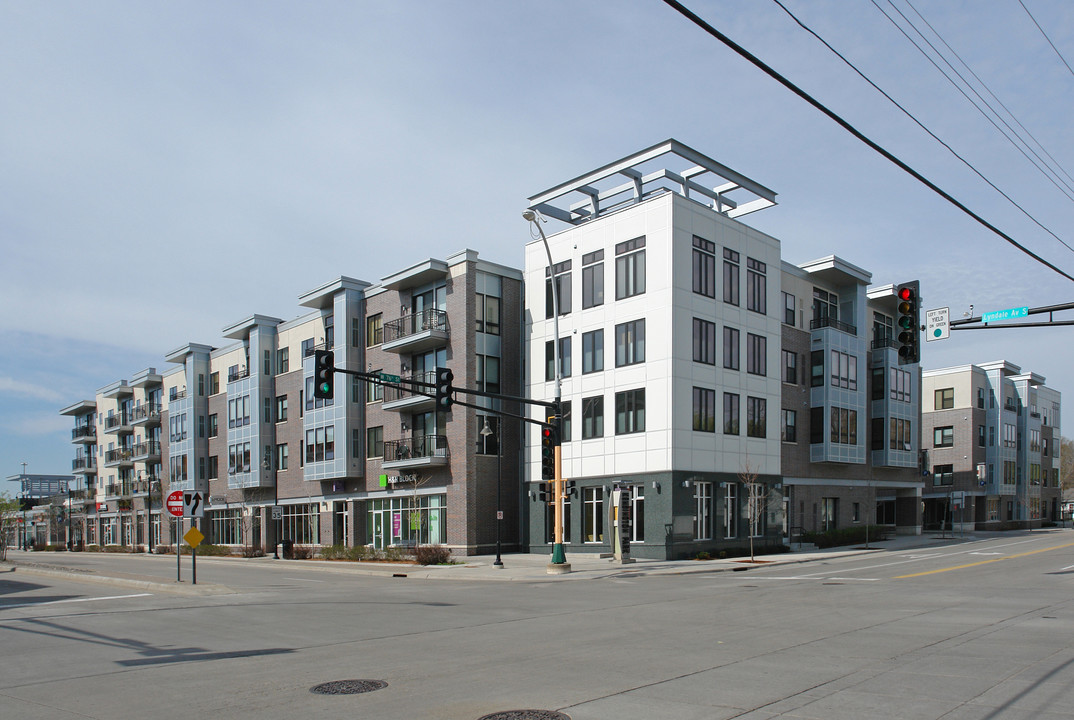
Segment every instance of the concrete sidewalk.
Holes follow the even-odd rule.
[[[632,563],[622,564],[588,553],[567,553],[570,572],[555,575],[549,572],[550,554],[508,554],[502,556],[503,568],[494,566],[494,555],[462,558],[454,565],[424,566],[405,563],[345,562],[318,560],[277,560],[271,557],[247,559],[241,558],[198,557],[199,566],[239,563],[253,564],[276,568],[292,567],[329,573],[465,581],[559,582],[597,579],[744,571],[764,567],[821,561],[862,554],[902,552],[925,548],[939,548],[974,542],[998,536],[1011,537],[1025,531],[1004,533],[968,533],[963,536],[935,533],[900,536],[871,544],[868,549],[861,545],[818,550],[810,548],[777,554],[757,555],[755,564],[747,558],[674,561],[639,559]],[[8,562],[0,564],[0,569],[87,582],[109,584],[153,591],[194,595],[226,594],[234,591],[225,586],[208,583],[177,582],[170,577],[173,566],[165,561],[148,573],[144,568],[134,572],[103,571],[82,565],[81,559],[89,559],[98,554],[35,552],[8,550]],[[108,555],[119,562],[144,555]],[[1057,528],[1032,531],[1036,533],[1070,532]]]

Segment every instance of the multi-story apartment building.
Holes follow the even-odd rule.
[[[331,349],[338,369],[429,382],[436,366],[453,368],[456,386],[515,396],[521,393],[522,273],[481,259],[469,249],[442,260],[430,259],[373,284],[342,276],[298,298],[306,313],[290,321],[256,314],[223,328],[223,347],[189,343],[164,356],[173,367],[159,375],[152,369],[101,389],[94,400],[75,404],[61,411],[74,418],[75,468],[94,489],[97,511],[86,518],[87,543],[140,545],[175,542],[175,524],[161,521],[162,496],[169,492],[199,490],[211,503],[201,527],[210,542],[272,550],[280,540],[305,545],[368,544],[380,548],[418,543],[444,543],[462,555],[493,551],[498,528],[506,550],[520,545],[520,430],[518,421],[501,422],[499,412],[520,413],[496,398],[464,396],[449,412],[437,412],[430,399],[405,382],[402,390],[337,372],[334,397],[322,401],[313,394],[313,350]]]
[[[924,499],[926,527],[968,529],[997,529],[1007,527],[1037,527],[1044,521],[1059,521],[1061,508],[1060,467],[1060,393],[1045,384],[1045,378],[1004,360],[925,371],[923,375],[923,435],[928,455],[928,475]]]
[[[631,551],[636,555],[675,558],[760,542],[777,544],[793,523],[810,529],[873,521],[878,498],[892,507],[890,522],[906,532],[919,532],[918,418],[918,366],[899,366],[889,338],[895,300],[892,286],[868,292],[869,274],[835,257],[796,267],[782,263],[780,241],[743,224],[737,217],[775,204],[775,192],[671,139],[529,198],[531,209],[567,225],[563,231],[526,245],[528,394],[547,401],[555,395],[553,282],[559,296],[559,350],[563,408],[563,475],[577,484],[564,506],[565,541],[576,551],[607,552],[610,546],[609,499],[615,487],[629,499]],[[529,443],[530,548],[537,551],[553,540],[553,511],[534,491],[540,478],[540,441],[534,432]],[[884,390],[888,372],[900,394],[889,399]],[[888,330],[875,330],[870,345],[870,321]],[[880,385],[879,397],[872,389],[874,373]]]

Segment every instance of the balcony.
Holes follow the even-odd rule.
[[[239,380],[244,379],[249,377],[250,373],[248,368],[241,368],[235,370],[228,373],[228,382],[234,382]]]
[[[383,341],[382,350],[403,353],[419,352],[446,344],[449,338],[448,316],[444,310],[429,309],[413,314],[404,316],[396,320],[385,322],[383,328]]]
[[[136,461],[144,461],[149,462],[159,460],[161,456],[161,447],[159,441],[155,440],[149,440],[134,445],[131,450],[132,459]]]
[[[384,442],[384,460],[382,464],[382,469],[403,469],[421,467],[443,466],[447,464],[449,459],[448,445],[446,436],[440,435],[423,435],[412,438],[397,440],[389,440]]]
[[[131,425],[155,426],[160,424],[162,408],[159,403],[142,403],[134,407],[131,414]]]
[[[815,330],[830,327],[844,332],[853,336],[857,336],[857,327],[830,317],[821,317],[810,321],[810,329]]]
[[[96,429],[95,425],[85,425],[77,427],[72,430],[72,442],[77,443],[83,443],[88,444],[96,441]]]
[[[187,396],[187,391],[185,387],[181,389],[172,387],[169,393],[169,401],[172,402],[183,399]]]
[[[93,456],[78,456],[72,462],[72,471],[81,474],[91,474],[96,473],[97,467],[96,458]]]
[[[128,467],[133,466],[133,459],[131,449],[113,449],[105,452],[105,467]]]
[[[133,426],[131,422],[131,417],[126,412],[114,415],[106,416],[104,420],[105,433],[116,434],[128,434],[133,432]]]
[[[103,486],[105,498],[128,498],[132,496],[133,485],[133,481],[127,481],[118,483],[110,483]]]
[[[898,349],[898,342],[892,336],[878,339],[872,341],[871,345],[871,349],[893,348]]]
[[[420,411],[434,407],[435,399],[406,388],[384,387],[382,407],[385,410],[405,411],[410,412]],[[414,373],[401,378],[405,381],[409,380],[419,382],[425,382],[431,385],[435,383],[435,371]],[[434,391],[431,386],[424,390],[430,394]]]

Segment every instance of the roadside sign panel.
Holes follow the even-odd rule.
[[[183,536],[184,541],[193,548],[198,546],[205,538],[204,534],[195,527],[191,527]]]
[[[945,307],[926,311],[926,341],[931,341],[945,339],[949,338],[950,334],[949,313],[949,308]]]
[[[283,516],[283,507],[278,505],[271,506],[271,520],[281,520]]]
[[[203,494],[199,492],[186,492],[182,494],[183,508],[183,516],[190,518],[200,518],[205,516],[205,498]]]
[[[181,491],[173,491],[168,496],[166,500],[166,508],[171,515],[175,517],[183,517],[184,513],[183,494]]]
[[[983,313],[980,320],[984,323],[989,323],[998,322],[1015,319],[1023,318],[1028,316],[1028,306],[1021,307]]]

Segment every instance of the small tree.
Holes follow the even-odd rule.
[[[768,490],[764,484],[757,482],[758,474],[752,467],[747,457],[743,469],[738,476],[743,485],[746,495],[746,506],[749,529],[750,555],[751,562],[755,561],[754,537],[759,535],[764,525],[764,514],[767,506]]]
[[[0,493],[0,561],[6,560],[7,545],[14,543],[14,537],[16,533],[20,506],[18,500],[10,497],[8,493]]]

